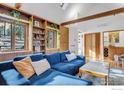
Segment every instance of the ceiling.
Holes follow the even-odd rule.
[[[100,18],[87,21],[82,22],[75,24],[69,25],[69,27],[74,27],[78,29],[76,30],[81,30],[83,32],[95,32],[108,31],[117,30],[124,29],[124,20],[121,19],[124,19],[124,13],[120,14],[119,14],[111,16],[104,17]]]
[[[53,21],[57,23],[61,23],[66,21],[76,19],[82,17],[84,17],[98,13],[110,10],[122,7],[124,7],[124,4],[116,3],[69,3],[64,4],[64,8],[62,8],[60,7],[60,3],[22,3],[22,5],[21,9],[27,12],[40,16],[47,19],[51,21]],[[7,3],[8,5],[13,6],[14,6],[14,3]]]

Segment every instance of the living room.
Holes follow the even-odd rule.
[[[96,85],[105,86],[113,86],[124,85],[124,39],[123,41],[124,33],[124,21],[121,19],[124,19],[124,4],[120,3],[0,3],[0,84],[5,86],[10,85],[31,86],[36,85],[45,86],[43,85],[52,86],[76,86],[74,85],[83,86],[98,86]]]

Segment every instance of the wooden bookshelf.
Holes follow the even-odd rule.
[[[45,53],[45,48],[46,50],[45,45],[46,45],[45,42],[45,20],[42,19],[37,17],[33,17],[33,41],[32,39],[33,43],[33,52],[35,53],[40,52]]]

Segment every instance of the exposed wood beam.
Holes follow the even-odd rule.
[[[108,16],[119,14],[124,12],[124,7],[122,7],[117,9],[116,9],[104,12],[93,15],[92,15],[85,17],[76,19],[69,21],[61,23],[62,26],[76,23],[85,21],[94,19]]]

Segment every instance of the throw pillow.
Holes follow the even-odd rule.
[[[24,77],[28,79],[29,78],[35,73],[35,72],[32,66],[31,62],[32,62],[30,58],[31,57],[27,57],[19,61],[14,61],[13,64],[19,73],[21,73]]]
[[[70,61],[71,61],[77,58],[77,56],[73,53],[69,54],[66,54],[67,60]]]
[[[37,75],[40,75],[41,74],[50,68],[50,65],[48,61],[46,60],[48,59],[41,59],[43,60],[33,62],[31,63]]]

